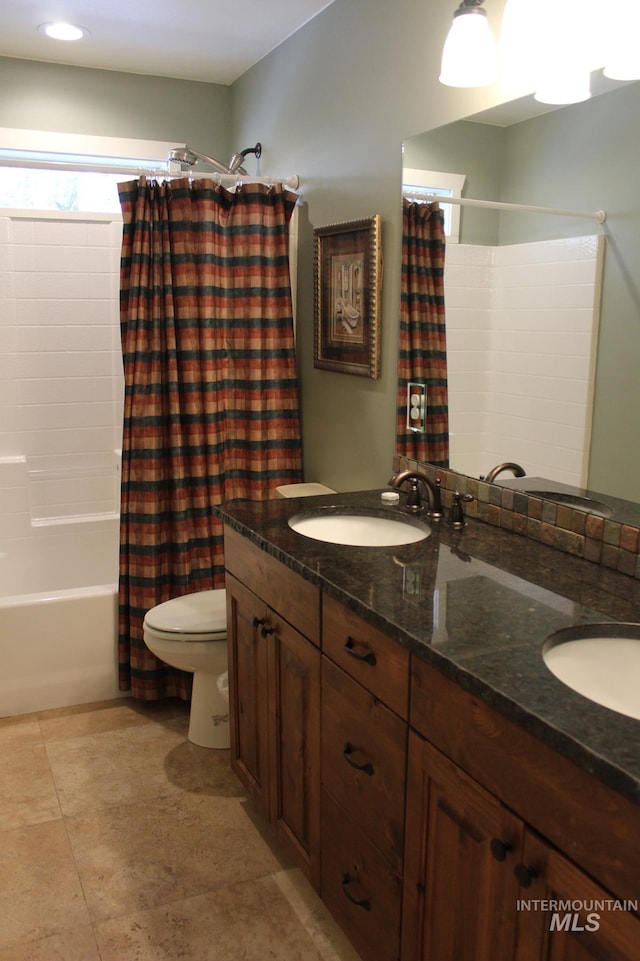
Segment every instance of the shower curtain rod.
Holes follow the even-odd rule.
[[[257,176],[234,174],[223,174],[215,172],[173,171],[166,168],[153,169],[149,168],[121,167],[105,164],[83,164],[70,162],[34,160],[19,158],[2,158],[0,166],[23,167],[79,172],[108,173],[126,176],[146,176],[157,179],[172,179],[188,177],[190,179],[211,179],[223,186],[234,186],[241,183],[261,183],[268,184],[281,183],[285,186],[296,190],[300,184],[299,175],[291,175],[286,177]]]
[[[462,206],[466,205],[476,207],[498,209],[507,211],[536,213],[578,217],[595,220],[602,225],[606,219],[606,212],[602,210],[591,212],[579,211],[530,205],[524,205],[504,202],[480,200],[468,198],[458,198],[428,194],[406,192],[405,196],[410,197],[414,196],[417,200],[450,204]]]

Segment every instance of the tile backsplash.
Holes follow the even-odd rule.
[[[466,515],[544,544],[626,575],[640,579],[640,527],[606,518],[495,484],[490,484],[455,471],[436,467],[396,455],[393,461],[393,470],[420,470],[433,480],[440,479],[445,507],[450,507],[455,492],[471,494],[474,500],[464,505]]]

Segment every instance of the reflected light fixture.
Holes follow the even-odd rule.
[[[453,22],[443,48],[441,71],[439,81],[445,85],[457,87],[478,87],[493,83],[497,78],[497,51],[488,21],[486,12],[481,6],[484,0],[463,0],[453,15]]]
[[[69,23],[61,22],[49,22],[39,25],[38,31],[45,36],[51,39],[66,41],[76,41],[88,37],[90,32],[87,28]]]
[[[640,79],[640,3],[636,0],[609,0],[610,6],[608,5],[610,16],[607,30],[604,75],[612,80],[629,81]]]

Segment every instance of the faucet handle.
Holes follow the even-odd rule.
[[[474,499],[472,495],[468,494],[461,494],[457,492],[453,495],[453,500],[449,514],[449,523],[455,528],[461,529],[466,524],[463,506],[463,502],[470,502]]]

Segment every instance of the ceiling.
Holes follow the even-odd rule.
[[[0,55],[10,57],[229,85],[335,0],[189,0],[188,4],[180,0],[0,0]],[[53,41],[37,31],[38,25],[62,19],[86,28],[91,32],[86,39],[74,42]]]

